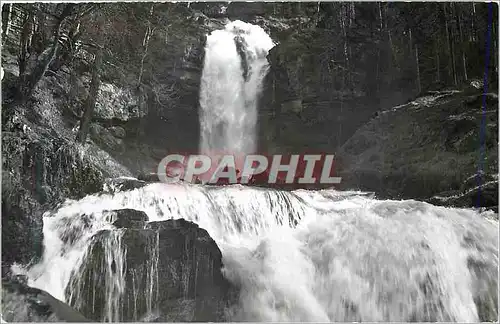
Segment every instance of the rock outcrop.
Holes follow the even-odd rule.
[[[222,255],[216,244],[206,231],[195,224],[182,219],[148,223],[141,227],[145,214],[134,210],[112,211],[119,216],[121,230],[103,231],[95,236],[82,268],[74,274],[67,291],[71,304],[89,318],[98,321],[106,320],[123,321],[140,321],[146,318],[150,321],[176,321],[180,322],[193,321],[228,321],[226,310],[234,301],[235,289],[222,275]]]
[[[46,292],[35,288],[29,287],[26,282],[27,278],[20,276],[9,278],[2,278],[2,320],[8,322],[91,322],[81,314],[73,309],[68,305],[56,299]]]
[[[431,93],[408,103],[376,114],[371,121],[359,129],[342,147],[338,155],[340,174],[343,188],[358,189],[376,192],[379,197],[424,199],[439,204],[467,207],[481,206],[495,209],[498,205],[498,99],[495,94],[486,94],[486,106],[484,111],[482,105],[483,95],[477,90],[469,90]]]
[[[143,102],[140,101],[140,97],[130,91],[110,83],[105,83],[100,86],[98,97],[97,96],[96,105],[94,113],[95,118],[100,119],[110,119],[108,120],[116,119],[122,121],[126,121],[133,118],[140,118],[145,116],[147,112],[147,107],[145,107]]]

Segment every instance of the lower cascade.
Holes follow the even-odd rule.
[[[473,322],[497,319],[498,237],[498,220],[493,212],[437,207],[423,202],[378,200],[366,193],[329,190],[313,191],[300,190],[288,192],[239,186],[207,187],[202,185],[154,183],[133,190],[91,195],[77,201],[68,201],[58,210],[44,216],[44,254],[41,262],[26,270],[31,286],[44,290],[73,306],[89,319],[100,321],[226,321],[233,320],[256,321],[450,321]]]

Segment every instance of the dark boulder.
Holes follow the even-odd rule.
[[[114,178],[106,179],[104,186],[104,192],[115,193],[123,191],[128,191],[141,188],[149,184],[145,181],[133,178],[126,178],[122,177],[120,178]]]
[[[118,210],[115,210],[108,212],[109,216],[114,220],[113,223],[114,226],[120,228],[144,228],[145,224],[149,220],[147,215],[145,212],[132,209],[122,209]]]
[[[112,126],[114,127],[110,127],[109,130],[112,135],[118,138],[125,138],[126,134],[126,132],[124,128],[120,126]]]
[[[232,286],[222,275],[222,255],[215,242],[204,229],[195,224],[182,219],[148,223],[144,229],[123,229],[116,231],[103,231],[95,235],[85,263],[79,271],[75,273],[67,290],[70,302],[86,316],[94,320],[137,321],[145,318],[149,321],[227,321],[225,312],[232,302],[236,292]]]
[[[157,173],[152,172],[150,173],[141,173],[137,176],[138,180],[148,182],[160,182],[160,180]]]

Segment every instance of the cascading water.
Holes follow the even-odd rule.
[[[96,307],[104,307],[103,316],[104,320],[110,322],[119,322],[121,318],[121,297],[125,290],[125,258],[126,250],[123,248],[122,239],[123,230],[111,230],[108,235],[93,235],[90,241],[97,243],[90,246],[88,253],[92,255],[95,249],[99,249],[103,256],[102,260],[104,264],[99,269],[104,269],[104,273],[98,273],[86,268],[88,264],[96,261],[90,259],[87,263],[82,257],[79,261],[80,267],[72,270],[79,270],[79,275],[70,277],[69,282],[62,284],[66,287],[64,292],[60,290],[60,293],[67,293],[64,299],[66,299],[78,309],[83,309],[89,306],[95,309],[97,301],[103,304]],[[104,280],[104,294],[101,299],[95,297],[91,298],[94,302],[92,305],[85,305],[86,299],[81,298],[89,293],[95,295],[98,290]],[[80,218],[76,217],[74,225],[79,223]]]
[[[475,322],[479,320],[478,309],[495,309],[498,266],[498,222],[494,213],[441,207],[415,201],[380,201],[359,193],[337,192],[332,190],[283,192],[234,186],[215,188],[193,185],[153,184],[128,192],[89,196],[79,201],[69,201],[54,214],[45,218],[44,232],[46,243],[43,261],[28,272],[32,284],[64,300],[70,274],[85,261],[85,246],[89,246],[95,233],[111,227],[105,209],[133,208],[147,212],[151,221],[174,218],[183,218],[196,222],[215,239],[223,254],[226,277],[242,288],[234,319],[261,321],[451,321]],[[80,235],[72,240],[63,241],[67,231],[78,226]],[[92,227],[81,221],[81,214],[91,215]],[[117,286],[110,280],[106,285]]]
[[[207,230],[222,251],[225,277],[241,288],[239,301],[232,313],[232,320],[261,321],[448,321],[475,322],[484,317],[486,312],[497,314],[498,240],[498,215],[491,212],[440,207],[416,201],[382,201],[358,192],[340,192],[332,190],[310,191],[300,190],[288,192],[239,186],[209,187],[201,185],[155,183],[130,191],[92,195],[77,201],[67,201],[60,209],[44,216],[44,254],[41,262],[28,270],[29,284],[47,291],[57,298],[78,306],[84,294],[91,294],[93,303],[84,307],[104,307],[105,320],[118,321],[124,305],[120,305],[125,283],[123,277],[127,250],[121,245],[123,232],[112,225],[114,220],[106,210],[129,208],[146,212],[150,221],[185,218]],[[255,151],[256,100],[267,69],[266,53],[273,45],[269,37],[258,27],[240,22],[232,22],[223,30],[213,32],[207,40],[201,95],[201,152],[226,151],[246,153]],[[151,238],[147,246],[149,255],[143,269],[146,274],[132,282],[132,291],[138,290],[140,282],[146,284],[146,310],[151,313],[158,302],[158,239]],[[103,274],[95,274],[87,268],[90,247],[101,249]],[[94,290],[82,291],[82,285],[86,280],[105,287],[106,296],[94,296]],[[135,310],[139,305],[127,304]]]
[[[200,149],[202,153],[225,152],[251,153],[255,152],[255,131],[257,116],[257,103],[263,80],[268,70],[267,53],[275,45],[271,39],[261,27],[239,21],[235,21],[226,25],[225,30],[217,30],[208,35],[205,50],[204,66],[201,83],[200,102],[201,109],[200,114],[201,138]]]

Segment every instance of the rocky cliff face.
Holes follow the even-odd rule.
[[[339,153],[340,172],[343,188],[359,189],[376,192],[380,197],[397,198],[429,199],[432,203],[468,207],[480,206],[498,208],[498,96],[493,93],[483,95],[480,90],[471,86],[462,91],[440,92],[430,93],[406,104],[379,112],[365,125],[359,129],[355,133],[342,147]],[[486,104],[483,111],[483,98]]]
[[[2,153],[4,157],[2,161],[2,245],[2,273],[8,272],[8,267],[14,262],[25,264],[36,261],[42,254],[42,216],[44,212],[53,208],[66,199],[79,199],[88,194],[102,191],[105,177],[113,177],[131,175],[129,171],[96,145],[90,143],[86,146],[77,145],[74,141],[75,133],[72,129],[74,122],[67,117],[69,108],[65,107],[64,90],[58,86],[61,79],[49,75],[35,92],[32,100],[21,106],[17,106],[4,97],[2,109]],[[13,74],[12,70],[8,70],[1,86],[5,96]]]

